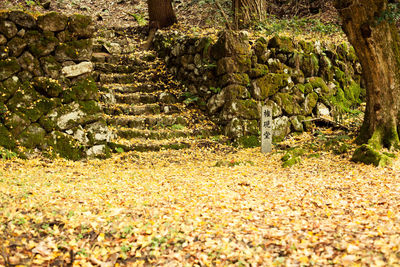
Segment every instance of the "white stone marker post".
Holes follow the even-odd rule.
[[[262,106],[261,119],[261,152],[264,153],[268,153],[272,151],[272,110],[266,106]]]

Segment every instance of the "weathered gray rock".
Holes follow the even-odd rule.
[[[56,32],[64,30],[66,27],[68,22],[68,18],[64,15],[56,12],[53,12],[42,15],[37,18],[37,22],[38,26],[41,30],[46,31]]]
[[[105,49],[106,49],[108,53],[116,55],[121,54],[122,50],[122,48],[120,44],[118,43],[106,43],[103,45]]]
[[[280,117],[279,117],[273,120],[272,135],[273,133],[273,141],[276,142],[282,141],[290,132],[290,127],[291,125],[290,120],[288,117],[284,116]]]
[[[8,16],[8,19],[12,21],[16,24],[25,28],[29,28],[28,29],[36,27],[36,21],[32,15],[31,15],[26,12],[20,11],[11,11]]]
[[[240,138],[242,135],[243,137],[243,125],[242,120],[236,117],[230,120],[224,130],[224,134],[229,137],[232,138]]]
[[[97,144],[101,143],[110,142],[113,136],[112,131],[109,129],[104,121],[97,121],[97,122],[90,124],[88,124],[85,128],[85,129],[90,135],[89,139],[92,139],[93,143]]]
[[[176,97],[172,94],[168,92],[164,92],[160,93],[159,97],[159,101],[162,103],[169,104],[173,104],[177,102],[177,101]]]
[[[107,148],[106,145],[96,145],[90,148],[86,151],[86,155],[89,157],[101,157],[106,156],[107,152]]]
[[[79,76],[83,74],[89,73],[93,71],[93,64],[90,62],[82,62],[80,63],[75,65],[67,66],[63,68],[62,69],[62,73],[65,77],[70,78]]]
[[[330,111],[328,107],[327,107],[322,103],[317,103],[316,110],[317,116],[320,117],[329,117],[330,115]]]
[[[5,20],[0,20],[0,33],[4,35],[9,39],[13,38],[17,33],[18,31],[17,26],[13,22]]]

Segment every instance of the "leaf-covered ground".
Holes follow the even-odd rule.
[[[27,265],[31,266],[56,265],[91,266],[138,265],[197,266],[256,265],[347,265],[394,266],[400,264],[400,172],[398,160],[391,167],[379,168],[351,163],[348,154],[337,156],[330,152],[322,152],[319,158],[309,157],[291,168],[281,168],[281,154],[262,155],[258,149],[239,150],[219,145],[211,148],[198,148],[190,150],[121,154],[104,161],[73,162],[61,160],[0,160],[0,256],[0,265]]]

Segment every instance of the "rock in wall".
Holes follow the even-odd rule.
[[[178,33],[161,31],[156,35],[154,46],[160,57],[164,58],[168,65],[170,71],[186,84],[190,94],[198,99],[197,104],[208,113],[217,124],[222,125],[224,133],[239,143],[246,143],[250,140],[258,140],[260,133],[259,125],[261,105],[270,106],[273,111],[273,141],[280,141],[291,132],[302,132],[310,126],[308,121],[313,117],[323,116],[335,119],[339,118],[344,112],[351,112],[362,100],[366,91],[360,86],[361,78],[361,66],[358,62],[353,48],[345,43],[338,45],[323,45],[319,42],[294,41],[290,38],[277,35],[250,41],[246,32],[237,33],[226,31],[221,32],[216,41],[209,37],[197,37],[183,36]]]
[[[108,129],[98,102],[98,88],[91,75],[93,68],[91,61],[92,51],[92,42],[91,38],[94,32],[94,28],[91,18],[87,16],[77,15],[67,16],[54,12],[37,16],[21,11],[2,11],[0,15],[0,146],[18,153],[22,156],[28,156],[40,151],[49,156],[57,155],[73,160],[77,160],[87,156],[105,157],[110,152],[107,143],[111,137],[111,133]]]

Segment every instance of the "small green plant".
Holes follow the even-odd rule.
[[[3,160],[9,160],[17,156],[17,154],[16,153],[9,150],[8,149],[0,148],[0,155]]]
[[[210,87],[210,91],[214,93],[215,94],[217,94],[221,92],[221,88],[217,87],[218,88],[212,87]]]
[[[141,14],[129,13],[128,14],[130,15],[138,22],[139,26],[145,26],[147,23],[145,19]]]
[[[173,124],[171,127],[171,129],[176,130],[181,130],[185,128],[185,126],[180,124]]]
[[[121,147],[117,147],[116,149],[115,147],[115,151],[119,153],[123,153],[124,151],[125,150]]]
[[[181,95],[186,98],[183,102],[187,105],[191,104],[192,103],[197,102],[199,99],[199,97],[191,94],[190,92],[186,92]]]
[[[32,0],[31,0],[25,0],[26,5],[31,6],[38,4],[34,1]]]

